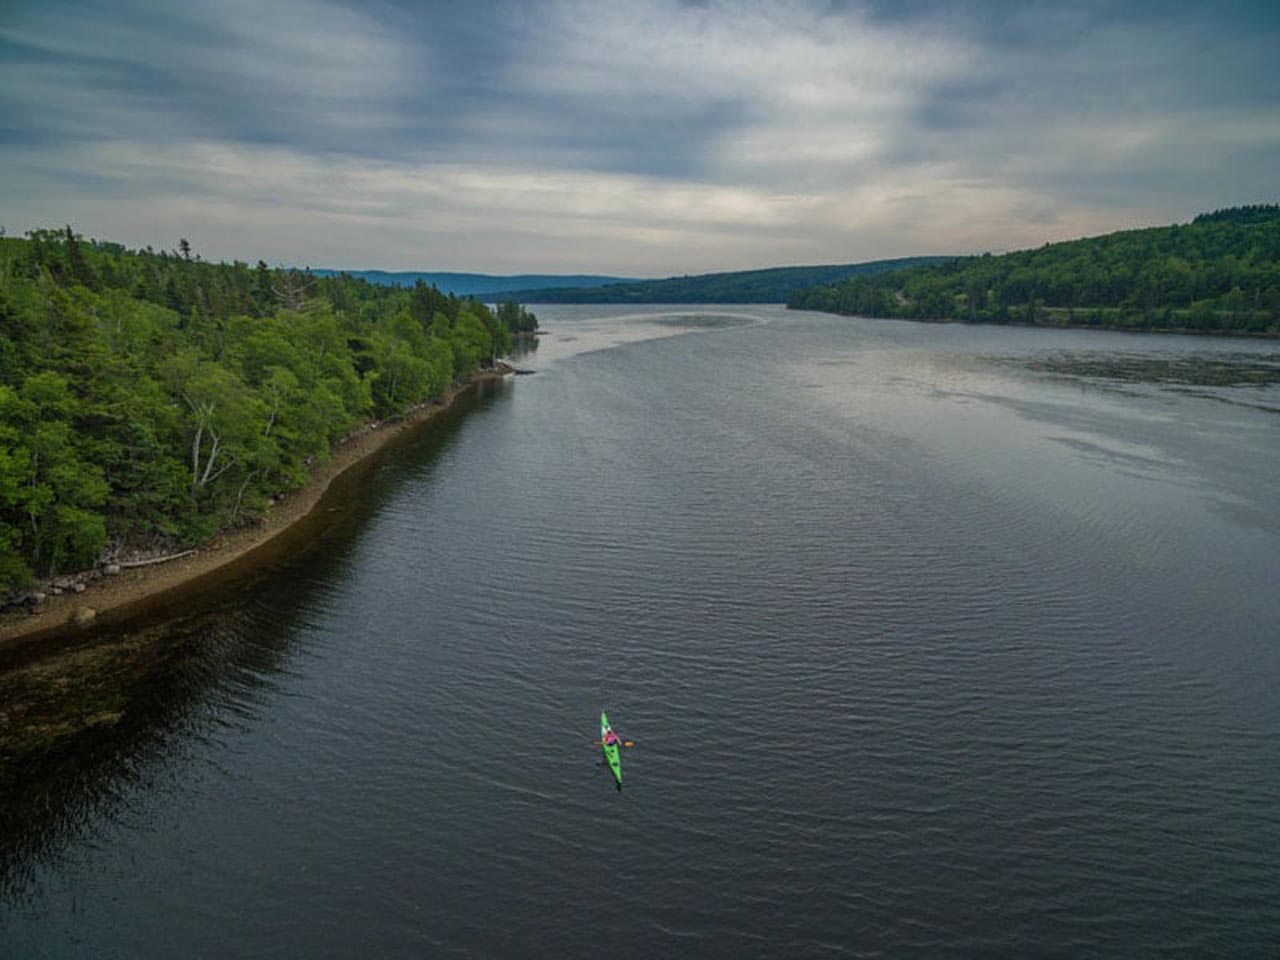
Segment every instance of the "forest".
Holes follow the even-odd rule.
[[[533,274],[503,275],[451,272],[432,272],[365,270],[343,270],[319,268],[311,271],[317,275],[326,276],[345,274],[380,285],[413,287],[419,280],[444,292],[491,301],[500,298],[529,301],[527,297],[512,296],[513,292],[551,288],[576,287],[595,287],[607,284],[632,282],[632,278],[588,274],[560,275]]]
[[[794,294],[788,307],[871,317],[953,321],[1266,335],[1280,334],[1280,205],[1252,205],[1202,214],[1188,224],[1125,231],[996,256],[989,254],[814,287]]]
[[[274,495],[306,483],[310,465],[325,461],[338,442],[363,421],[391,418],[442,395],[446,389],[509,350],[513,336],[536,330],[537,317],[513,301],[491,308],[420,283],[408,289],[382,286],[344,275],[317,278],[306,271],[203,261],[183,239],[175,251],[129,250],[118,244],[84,239],[69,227],[0,238],[0,599],[36,577],[87,568],[123,551],[175,549],[205,541],[219,530],[251,523]]]
[[[780,267],[746,271],[705,274],[579,287],[523,289],[508,294],[514,299],[534,303],[783,303],[797,291],[820,284],[831,283],[858,275],[871,275],[910,266],[945,261],[950,257],[913,257],[853,264]]]

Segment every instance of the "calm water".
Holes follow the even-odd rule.
[[[0,955],[18,957],[676,957],[1269,955],[1280,941],[1280,352],[1278,344],[859,321],[765,308],[647,309],[541,308],[548,334],[514,377],[361,478],[358,501],[336,504],[320,545],[286,565],[207,597],[187,615],[110,642],[143,652],[122,714],[67,753],[24,764],[0,825]],[[631,740],[619,794],[593,745],[602,706]]]

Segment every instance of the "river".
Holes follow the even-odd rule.
[[[528,374],[492,386],[328,498],[313,547],[98,643],[127,657],[79,682],[111,686],[112,707],[90,731],[8,770],[0,849],[0,955],[7,957],[725,957],[1265,955],[1280,941],[1280,351],[1275,342],[869,321],[759,307],[543,307],[539,345],[515,361]],[[595,747],[601,708],[628,740],[618,792]]]

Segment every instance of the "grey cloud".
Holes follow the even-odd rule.
[[[1182,217],[1205,207],[1269,199],[1280,134],[1280,65],[1274,56],[1280,37],[1271,8],[1248,21],[1225,16],[1208,23],[1203,11],[1161,6],[1165,16],[1156,18],[1154,8],[1099,23],[1098,8],[1086,9],[1088,28],[1065,31],[1048,44],[987,45],[988,54],[973,72],[934,89],[910,118],[913,136],[900,140],[886,158],[893,165],[948,159],[968,166],[977,174],[1020,183],[1068,206],[1077,204],[1141,206]]]
[[[84,2],[0,14],[0,205],[24,227],[72,220],[128,242],[173,242],[143,232],[205,226],[225,247],[205,254],[339,263],[342,241],[382,255],[365,265],[516,269],[559,254],[565,268],[657,273],[997,248],[1134,222],[1178,219],[1202,208],[1269,200],[1280,150],[1280,17],[1274,4],[1107,3],[777,2],[495,3],[295,0],[264,6],[238,0],[202,5]],[[234,247],[238,222],[277,248],[250,252]]]
[[[325,21],[291,20],[278,14],[274,23],[242,2],[227,10],[214,7],[128,4],[119,9],[82,3],[31,9],[11,23],[0,23],[4,71],[13,81],[6,96],[29,124],[72,141],[90,133],[160,142],[197,136],[298,144],[307,148],[338,148],[353,127],[376,125],[393,91],[360,80],[400,68],[385,61],[395,42],[390,36],[352,30],[361,20],[333,7],[347,22],[334,25],[338,32],[328,33]],[[271,4],[260,11],[282,9]]]

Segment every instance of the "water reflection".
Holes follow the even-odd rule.
[[[42,866],[91,826],[126,818],[132,798],[165,790],[166,773],[178,765],[196,743],[225,736],[230,729],[251,723],[288,674],[300,625],[331,584],[342,581],[363,527],[408,474],[421,475],[458,436],[466,412],[503,394],[505,385],[488,382],[433,421],[426,431],[397,438],[385,454],[355,466],[336,479],[312,515],[280,538],[275,550],[252,569],[227,572],[216,589],[184,594],[145,620],[115,626],[39,657],[29,652],[0,675],[0,806],[6,814],[0,827],[0,902],[20,903],[32,889]]]
[[[234,604],[188,615],[150,648],[168,667],[140,668],[131,701],[102,709],[105,759],[77,747],[93,782],[73,788],[80,767],[44,773],[40,788],[66,811],[44,821],[53,836],[6,889],[0,938],[15,955],[422,955],[591,956],[583,927],[634,957],[864,952],[934,954],[945,944],[1001,956],[1028,942],[1066,944],[1091,957],[1187,949],[1259,956],[1276,919],[1275,725],[1276,531],[1206,511],[1204,496],[1274,513],[1275,417],[1181,397],[1178,386],[1131,386],[1002,366],[988,358],[1138,348],[1136,340],[1085,332],[979,330],[760,313],[761,327],[696,335],[634,315],[617,320],[553,309],[534,377],[497,394],[451,448],[383,459],[314,555],[236,590]],[[604,706],[639,743],[617,794],[591,742]],[[1140,344],[1149,354],[1214,351],[1186,340]],[[1243,394],[1273,387],[1195,387]]]
[[[513,338],[512,346],[508,354],[508,359],[518,366],[520,362],[528,359],[536,354],[539,346],[539,335],[521,335]]]
[[[302,598],[281,607],[281,618],[266,629],[240,629],[248,611],[214,606],[183,619],[111,638],[99,638],[91,647],[0,677],[13,732],[5,740],[5,761],[0,767],[0,803],[6,811],[6,825],[0,836],[0,895],[8,900],[30,883],[37,863],[95,818],[118,819],[135,791],[155,788],[163,767],[183,752],[186,741],[210,734],[211,715],[204,706],[212,700],[234,699],[251,711],[254,685],[270,685],[271,675],[282,668],[288,648],[288,613]]]

